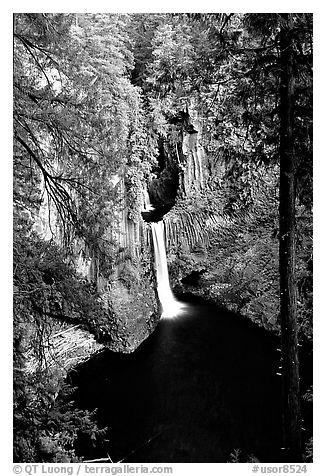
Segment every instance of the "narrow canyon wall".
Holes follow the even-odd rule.
[[[235,213],[232,217],[224,212],[222,188],[226,167],[223,160],[206,154],[204,147],[204,137],[203,126],[205,119],[200,114],[195,102],[185,115],[186,119],[183,124],[179,142],[176,148],[176,160],[179,166],[179,188],[175,206],[164,216],[167,254],[171,285],[176,293],[192,293],[219,302],[228,291],[230,284],[225,281],[225,268],[227,258],[223,255],[224,243],[228,243],[231,248],[239,230],[245,221],[250,221],[250,216],[239,216]],[[213,206],[209,198],[214,189]],[[221,193],[220,201],[217,193]]]
[[[178,161],[180,164],[181,173],[180,174],[180,190],[185,196],[189,196],[193,192],[203,190],[205,186],[207,175],[207,160],[202,142],[202,120],[198,113],[194,104],[193,107],[189,108],[189,121],[186,128],[184,128],[182,136],[182,144],[177,149],[178,157]]]

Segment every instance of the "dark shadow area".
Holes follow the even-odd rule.
[[[105,457],[109,454],[113,461],[142,462],[227,462],[233,449],[240,449],[245,462],[252,455],[264,462],[282,462],[281,445],[281,377],[277,375],[280,359],[278,338],[242,317],[195,299],[186,314],[176,319],[161,320],[153,334],[132,354],[121,354],[105,351],[79,367],[69,376],[76,389],[74,400],[78,407],[91,409],[98,408],[98,420],[102,426],[108,426],[106,442],[92,446],[89,441],[79,439],[76,451],[86,459]]]
[[[148,191],[150,202],[155,209],[150,212],[143,213],[143,217],[145,221],[160,221],[166,213],[171,210],[175,203],[179,188],[179,170],[176,158],[176,154],[169,144],[160,138],[159,143],[158,167],[152,171],[157,175],[148,184]]]
[[[181,280],[182,284],[184,284],[192,286],[198,286],[200,281],[201,276],[206,272],[206,269],[203,269],[199,270],[194,270],[192,271]]]
[[[156,206],[153,210],[146,211],[142,211],[141,214],[144,221],[149,223],[154,222],[158,222],[162,220],[165,214],[169,212],[173,206],[175,204],[171,202],[170,204],[161,206],[157,205]]]

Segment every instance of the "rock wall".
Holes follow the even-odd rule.
[[[119,178],[117,185],[117,194],[122,195],[122,206],[115,208],[115,223],[105,231],[105,238],[114,245],[110,263],[110,269],[102,273],[100,259],[88,245],[80,238],[75,237],[72,242],[72,252],[69,258],[82,278],[95,285],[101,296],[101,300],[108,312],[108,326],[110,327],[111,343],[107,345],[113,350],[124,352],[133,351],[149,334],[154,328],[155,324],[159,318],[151,242],[150,226],[142,218],[140,212],[137,219],[131,219],[128,212],[126,194],[123,177]],[[58,225],[56,209],[49,199],[44,189],[38,216],[34,217],[34,230],[45,240],[54,240],[58,245],[62,244],[62,234]]]
[[[167,255],[171,284],[176,294],[191,293],[219,302],[229,284],[224,282],[222,276],[225,257],[222,250],[224,241],[232,250],[232,242],[236,237],[239,229],[250,216],[230,216],[223,211],[223,196],[220,201],[216,195],[221,188],[226,170],[225,163],[206,154],[204,148],[203,124],[205,119],[201,117],[199,109],[194,102],[186,113],[182,114],[183,120],[179,142],[176,148],[176,157],[179,167],[179,179],[180,185],[175,207],[164,216]],[[211,192],[211,186],[214,191],[214,207],[207,198]]]
[[[194,191],[199,191],[204,189],[207,175],[207,161],[203,145],[202,144],[202,128],[201,119],[196,109],[195,103],[188,111],[189,116],[187,128],[184,128],[182,135],[182,145],[177,149],[179,162],[181,171],[180,176],[180,190],[186,197]]]

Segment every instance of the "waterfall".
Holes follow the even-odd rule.
[[[159,297],[163,310],[161,318],[171,318],[177,316],[184,309],[185,305],[176,299],[170,287],[167,263],[164,235],[164,226],[163,221],[155,223],[151,223],[152,234],[153,238],[155,261],[157,277],[157,288]]]
[[[170,287],[166,254],[164,234],[164,224],[162,220],[158,222],[152,222],[151,226],[154,248],[154,253],[157,281],[157,289],[160,302],[162,306],[162,318],[172,318],[180,314],[182,310],[186,308],[186,304],[179,302],[175,297]],[[146,212],[156,210],[151,203],[147,190],[143,190],[143,211]]]

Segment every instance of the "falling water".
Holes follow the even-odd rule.
[[[154,247],[155,262],[156,266],[157,280],[157,288],[160,301],[163,309],[162,316],[164,318],[171,318],[177,316],[184,309],[185,305],[176,299],[170,287],[165,246],[164,233],[164,226],[163,221],[155,223],[151,223],[152,232]]]
[[[182,310],[186,309],[186,304],[181,302],[176,299],[170,287],[167,263],[164,235],[164,224],[162,220],[158,222],[152,222],[151,226],[154,248],[154,253],[157,278],[157,286],[158,294],[162,307],[162,318],[170,318],[175,317],[180,314]],[[144,190],[143,195],[144,202],[143,211],[149,212],[154,210],[154,208],[150,202],[149,196],[147,190]]]

